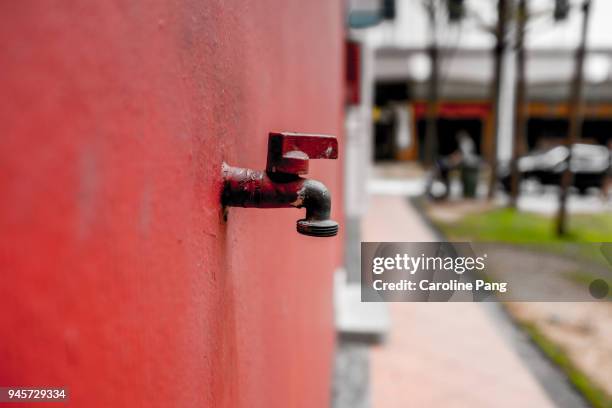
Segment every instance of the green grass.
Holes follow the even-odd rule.
[[[549,339],[533,324],[523,322],[520,326],[526,331],[533,342],[542,350],[544,354],[560,368],[566,375],[571,382],[588,401],[594,408],[612,408],[612,397],[608,394],[596,384],[591,381],[586,375],[573,364],[562,348]]]
[[[609,263],[602,255],[599,245],[579,245],[589,243],[612,242],[612,213],[587,214],[571,215],[569,221],[569,233],[561,238],[555,232],[555,218],[533,213],[520,212],[512,209],[496,209],[476,213],[469,214],[456,222],[442,222],[438,220],[433,220],[449,240],[456,241],[472,241],[506,243],[525,247],[531,250],[541,250],[551,253],[573,257],[577,257],[590,262],[609,267]]]
[[[508,209],[497,209],[478,213],[469,214],[457,222],[451,223],[436,222],[449,239],[455,240],[464,239],[487,242],[521,243],[537,243],[586,242],[612,242],[612,213],[606,213],[582,215],[570,215],[569,220],[569,233],[563,237],[558,237],[555,233],[555,223],[554,218],[532,213],[526,213]]]

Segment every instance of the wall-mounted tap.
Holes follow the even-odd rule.
[[[221,202],[225,206],[261,208],[282,208],[287,207],[306,208],[306,217],[297,221],[297,231],[301,234],[318,237],[334,237],[338,231],[338,223],[330,219],[331,196],[325,185],[319,181],[299,177],[308,172],[309,159],[336,159],[338,155],[338,145],[335,136],[291,133],[269,133],[267,164],[265,171],[254,170],[229,166],[224,163],[222,169],[224,183]]]

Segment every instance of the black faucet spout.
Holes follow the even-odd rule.
[[[302,206],[306,208],[306,218],[297,221],[297,231],[301,234],[320,237],[335,236],[338,231],[338,223],[330,219],[331,205],[331,194],[325,185],[317,180],[308,179],[304,181],[301,191],[298,194],[303,197]]]

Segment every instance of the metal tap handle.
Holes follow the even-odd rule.
[[[308,163],[309,159],[336,159],[338,156],[338,143],[336,137],[330,135],[283,132],[281,133],[269,133],[267,162],[266,171],[269,173],[280,173],[296,175],[308,174]]]

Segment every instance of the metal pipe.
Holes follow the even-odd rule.
[[[322,237],[336,236],[338,229],[338,223],[330,219],[331,205],[331,194],[324,184],[316,180],[308,179],[292,174],[269,172],[229,166],[224,163],[222,169],[224,183],[222,197],[222,204],[226,206],[252,208],[306,208],[306,217],[297,221],[297,231],[302,234],[311,236]]]

